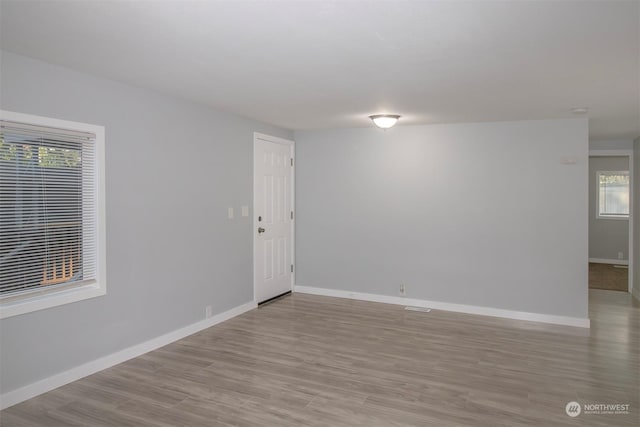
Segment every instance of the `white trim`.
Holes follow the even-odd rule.
[[[97,282],[93,281],[93,283],[85,285],[62,290],[58,289],[52,289],[46,293],[40,293],[28,294],[23,297],[5,301],[0,304],[0,319],[6,318],[62,305],[79,301],[104,295],[106,294],[105,286],[100,286]]]
[[[619,157],[633,156],[633,149],[607,150],[601,150],[596,149],[592,150],[589,150],[589,157],[602,157],[621,156]]]
[[[261,133],[257,132],[254,132],[254,140],[259,139],[269,142],[285,145],[295,145],[295,142],[292,140],[290,140]]]
[[[105,175],[105,130],[103,126],[46,117],[3,110],[0,110],[0,119],[10,121],[35,124],[47,127],[80,131],[95,134],[94,142],[96,150],[96,199],[97,203],[96,212],[97,218],[96,231],[97,235],[96,242],[97,270],[96,279],[85,285],[62,290],[54,288],[19,297],[6,296],[3,301],[0,297],[0,319],[75,302],[104,295],[107,291],[106,262],[106,208]]]
[[[295,207],[295,169],[296,165],[295,156],[295,141],[263,134],[258,132],[254,132],[252,159],[252,186],[255,186],[255,159],[255,149],[257,140],[261,140],[273,143],[290,146],[290,154],[293,161],[291,179],[291,207],[294,213],[291,223],[291,262],[294,266],[291,278],[290,290],[293,291],[295,283],[295,276],[296,272],[295,263],[295,224],[297,213]],[[253,238],[252,242],[253,292],[254,302],[258,302],[256,298],[256,284],[255,269],[256,258],[255,253],[256,249],[257,237],[255,233],[259,225],[257,219],[255,206],[256,204],[255,188],[253,188],[253,194],[252,198],[253,210],[252,232]]]
[[[588,318],[581,318],[535,313],[501,309],[488,307],[467,305],[409,298],[363,293],[332,289],[302,286],[294,286],[294,292],[367,301],[409,306],[428,308],[456,312],[521,320],[578,327],[590,328],[590,321]]]
[[[142,343],[86,363],[66,371],[27,385],[15,390],[0,395],[0,410],[4,409],[92,374],[136,357],[218,324],[256,308],[255,302],[248,302],[206,319],[197,322]]]
[[[596,216],[595,219],[598,220],[608,220],[621,221],[619,220],[625,221],[629,221],[629,216],[627,215],[621,216],[623,215],[618,216],[606,215],[602,215],[598,212],[596,212]]]
[[[589,157],[606,157],[615,156],[626,157],[628,158],[629,180],[629,206],[630,210],[628,218],[628,260],[635,260],[634,255],[634,233],[633,220],[634,216],[640,214],[635,212],[634,211],[634,165],[633,161],[634,153],[633,149],[610,150],[589,150]],[[628,292],[635,296],[633,285],[634,275],[634,269],[640,267],[637,263],[632,262],[627,264],[628,266]]]
[[[614,265],[627,265],[629,264],[628,260],[610,259],[593,258],[589,258],[589,263],[611,264]]]

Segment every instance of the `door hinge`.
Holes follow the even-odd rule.
[[[291,212],[291,219],[293,220],[294,217],[293,212],[292,210]]]
[[[292,263],[291,265],[291,270],[292,274],[294,270],[294,267]]]
[[[291,158],[290,161],[291,166],[293,167],[294,163],[293,158]]]

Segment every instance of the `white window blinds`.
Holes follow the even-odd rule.
[[[598,217],[619,218],[628,218],[629,214],[629,171],[598,171],[597,176],[599,189],[598,190]]]
[[[97,269],[97,213],[96,158],[95,135],[90,133],[38,126],[8,121],[0,121],[0,296],[18,295],[47,288],[72,286],[96,279]]]

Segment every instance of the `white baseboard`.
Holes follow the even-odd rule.
[[[0,410],[4,409],[87,376],[134,358],[183,338],[249,311],[257,307],[256,302],[249,302],[236,307],[211,317],[139,344],[92,361],[55,375],[0,395]]]
[[[612,265],[628,265],[628,260],[610,259],[590,258],[588,259],[589,263],[614,264]]]
[[[498,317],[505,318],[538,322],[586,328],[590,328],[590,320],[587,318],[581,318],[535,313],[509,310],[487,307],[466,305],[409,298],[355,292],[340,290],[302,286],[295,286],[293,291],[302,293],[360,300],[400,305],[422,307],[463,313]]]

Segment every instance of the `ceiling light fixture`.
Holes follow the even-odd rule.
[[[368,117],[374,122],[374,124],[378,127],[382,129],[387,129],[393,127],[397,122],[401,116],[400,115],[386,114],[378,114],[376,115],[372,115]]]
[[[584,107],[575,107],[577,108],[572,108],[571,111],[574,114],[580,115],[588,113],[588,108]]]

